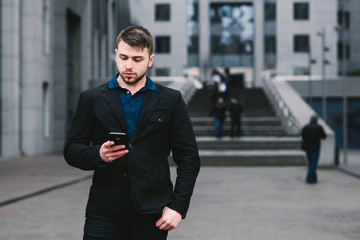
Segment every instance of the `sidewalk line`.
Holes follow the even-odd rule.
[[[338,167],[337,170],[346,174],[353,177],[360,179],[360,174],[355,173],[340,167]]]
[[[30,198],[47,193],[51,191],[66,187],[89,179],[93,176],[92,175],[88,175],[88,176],[70,181],[68,182],[43,189],[32,193],[17,197],[7,200],[0,202],[0,207],[1,207],[15,203],[26,199]]]

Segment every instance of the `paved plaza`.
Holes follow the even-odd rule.
[[[360,240],[360,192],[359,165],[354,163],[358,155],[357,151],[351,160],[344,168],[346,172],[337,168],[331,169],[320,169],[318,173],[319,181],[316,185],[305,184],[304,180],[306,167],[202,167],[199,176],[187,217],[179,226],[169,234],[169,240],[263,240]],[[0,239],[9,240],[27,239],[68,240],[81,239],[85,206],[89,187],[91,172],[86,172],[67,166],[61,155],[0,160]],[[175,168],[171,167],[172,173],[175,176]]]

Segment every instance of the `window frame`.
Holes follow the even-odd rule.
[[[154,17],[156,22],[166,22],[171,21],[171,7],[170,3],[158,3],[156,4],[155,5],[155,12]]]
[[[294,2],[293,7],[293,19],[297,21],[306,21],[310,20],[310,6],[309,2]],[[299,11],[304,9],[299,8],[301,9],[300,10],[298,9],[299,7],[303,7],[306,6],[306,14],[301,11]]]
[[[293,52],[296,53],[309,53],[310,47],[310,36],[307,34],[297,34],[293,36]],[[307,48],[303,50],[298,48],[298,46],[299,42],[298,42],[301,37],[306,37],[307,39],[307,46],[306,46]]]
[[[171,36],[167,35],[157,35],[159,36],[155,36],[155,53],[160,54],[171,54]],[[167,40],[167,46],[164,47],[161,45],[163,47],[158,47],[161,46],[157,44],[162,44],[165,42],[163,42],[160,43],[159,41],[165,41],[163,40]]]

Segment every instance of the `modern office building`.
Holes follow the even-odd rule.
[[[154,68],[156,75],[181,75],[184,68],[194,66],[199,67],[204,82],[209,78],[210,68],[214,66],[221,67],[228,66],[252,72],[250,81],[255,85],[261,85],[260,78],[261,71],[274,68],[276,75],[300,75],[309,74],[334,78],[338,72],[338,41],[337,22],[338,0],[332,0],[235,0],[231,1],[221,0],[178,0],[174,1],[156,0],[133,0],[131,4],[132,14],[133,21],[146,26],[154,33],[157,47],[157,62]]]
[[[359,76],[360,74],[360,31],[359,32],[360,15],[358,14],[360,10],[360,1],[352,0],[338,0],[338,12],[337,16],[338,22],[337,28],[338,34],[338,48],[339,70],[339,74],[342,75],[344,71],[345,73],[351,76]]]
[[[201,80],[205,82],[210,80],[210,69],[215,66],[221,69],[227,65],[235,72],[243,75],[247,87],[261,86],[261,75],[263,70],[272,70],[277,75],[312,75],[313,79],[335,79],[338,74],[342,76],[343,68],[349,74],[360,74],[360,32],[356,29],[360,22],[360,1],[353,0],[102,0],[1,0],[0,5],[0,39],[1,43],[0,72],[1,111],[0,128],[0,156],[34,155],[61,151],[66,132],[74,112],[79,91],[103,82],[109,78],[116,70],[113,59],[116,37],[120,30],[131,24],[140,24],[150,29],[155,39],[155,62],[149,73],[153,76],[182,76],[187,68],[195,68],[199,70]]]
[[[56,0],[1,0],[0,5],[0,14],[1,24],[0,35],[1,47],[0,70],[1,75],[0,88],[1,93],[0,156],[5,157],[61,152],[67,130],[75,109],[78,96],[80,91],[109,77],[114,71],[114,64],[111,58],[114,52],[116,37],[119,31],[130,23],[128,0],[91,1],[87,0],[68,1]]]

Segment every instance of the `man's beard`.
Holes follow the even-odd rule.
[[[141,76],[137,78],[133,81],[131,81],[131,78],[124,77],[120,72],[120,75],[121,77],[126,84],[133,85],[140,81],[146,74],[148,69],[148,67],[146,70]]]

